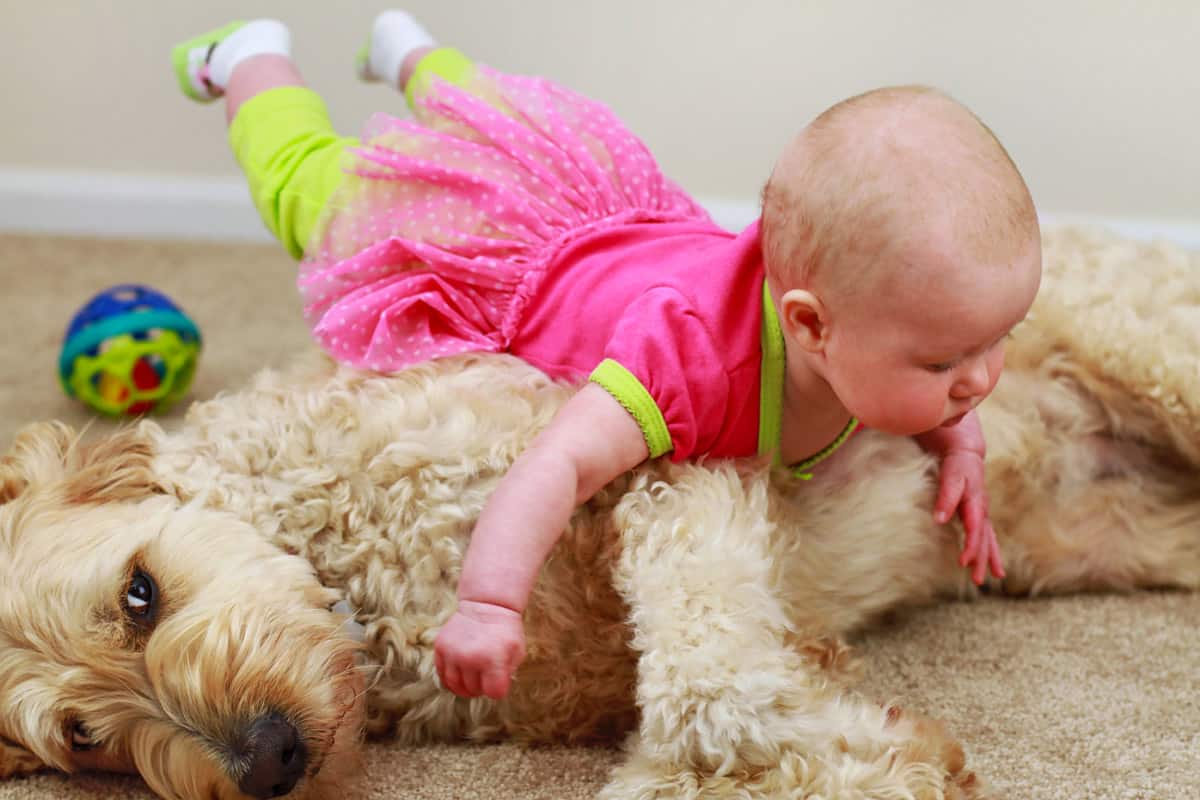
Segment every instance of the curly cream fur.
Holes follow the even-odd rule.
[[[605,489],[575,515],[540,576],[526,619],[529,651],[509,696],[500,702],[459,699],[437,687],[431,649],[439,626],[453,608],[455,582],[474,519],[508,465],[571,392],[504,355],[451,358],[387,377],[356,373],[312,355],[285,372],[263,372],[248,389],[194,405],[182,430],[169,433],[150,421],[89,446],[60,424],[30,425],[0,462],[0,777],[49,767],[135,769],[164,797],[237,798],[246,725],[268,712],[280,713],[299,729],[310,754],[306,775],[289,797],[320,798],[351,795],[352,752],[362,730],[415,742],[437,739],[610,740],[627,734],[628,757],[602,795],[607,798],[871,797],[884,799],[984,797],[987,793],[944,725],[853,692],[856,664],[839,637],[895,610],[976,593],[956,559],[960,532],[931,521],[934,463],[911,442],[871,432],[858,435],[805,483],[753,463],[646,464]],[[982,412],[989,444],[989,484],[1009,577],[991,588],[1013,594],[1165,586],[1200,589],[1200,399],[1195,354],[1200,343],[1200,262],[1180,251],[1069,231],[1047,238],[1043,295],[1011,344],[1010,369]],[[135,569],[155,576],[162,606],[153,627],[138,626],[121,603]],[[366,630],[361,646],[347,637],[328,606],[344,597]],[[100,746],[80,753],[69,746],[72,725],[82,722]]]

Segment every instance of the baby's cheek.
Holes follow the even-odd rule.
[[[873,396],[871,402],[872,417],[864,415],[860,418],[866,426],[897,435],[912,435],[929,430],[940,424],[945,407],[946,393],[938,389],[930,390],[926,387],[911,387],[907,389],[896,387],[891,391],[881,391]]]
[[[1002,372],[1004,364],[1004,346],[1001,344],[995,347],[993,351],[989,356],[987,361],[988,367],[989,378],[988,395],[994,389]]]

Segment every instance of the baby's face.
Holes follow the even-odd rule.
[[[1012,263],[979,265],[967,263],[958,255],[931,247],[903,265],[905,281],[862,298],[846,308],[831,328],[825,377],[843,405],[867,427],[907,436],[955,424],[993,390],[1002,368],[1005,338],[1014,326],[1024,318],[1036,295],[1041,273],[1040,247],[1036,239]]]

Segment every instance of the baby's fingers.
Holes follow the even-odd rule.
[[[973,530],[964,525],[964,541],[962,550],[959,559],[959,566],[964,567],[975,562],[978,557],[979,542],[979,538]]]
[[[445,663],[441,677],[444,687],[456,695],[461,696],[467,696],[462,679],[462,672],[459,667],[452,663]]]
[[[497,667],[489,669],[484,675],[481,684],[481,693],[493,699],[501,699],[506,695],[509,689],[512,676],[507,668]]]
[[[487,665],[483,672],[481,687],[481,693],[493,699],[499,699],[507,695],[514,673],[524,658],[525,652],[523,637],[519,636],[506,644],[499,657]]]
[[[990,547],[985,540],[982,544],[982,553],[977,554],[973,562],[972,571],[972,581],[977,586],[981,586],[984,582],[986,578],[988,565],[988,559],[987,555]]]
[[[998,543],[990,521],[986,521],[979,537],[978,551],[973,562],[972,580],[977,585],[982,585],[986,578],[989,567],[993,575],[998,578],[1004,578],[1004,573]]]
[[[939,485],[939,492],[934,508],[934,516],[936,521],[941,524],[948,522],[952,517],[962,498],[965,485],[965,479],[960,473],[943,473]]]
[[[961,566],[987,559],[988,552],[986,545],[987,532],[991,527],[986,515],[986,506],[983,496],[968,489],[963,499],[960,510],[965,536],[964,547],[959,562]]]
[[[989,531],[990,551],[990,555],[988,559],[991,571],[996,578],[1001,579],[1005,577],[1005,572],[1003,566],[1001,553],[998,541],[992,528],[990,522],[988,525]]]
[[[986,577],[994,537],[990,521],[985,518],[977,527],[968,530],[974,530],[974,533],[967,532],[971,544],[969,558],[963,563],[973,565],[972,572],[972,579],[976,586],[982,585]],[[968,555],[964,549],[964,558]]]
[[[466,697],[478,697],[482,692],[482,673],[478,668],[471,667],[460,670],[460,680],[463,691],[456,693]]]

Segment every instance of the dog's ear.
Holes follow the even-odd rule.
[[[0,459],[0,504],[7,503],[19,495],[24,489],[28,482],[15,466],[10,463],[9,458]]]
[[[28,425],[18,431],[8,452],[0,458],[0,504],[9,502],[21,494],[30,483],[39,477],[50,478],[60,473],[63,456],[77,436],[68,425],[57,422],[41,422]]]
[[[152,467],[153,449],[149,440],[135,428],[125,428],[94,443],[77,444],[68,451],[66,461],[68,472],[66,491],[67,501],[75,503],[104,503],[139,499],[163,491],[155,479]]]
[[[44,422],[29,425],[19,431],[9,452],[0,459],[0,504],[13,500],[31,485],[48,485],[61,481],[68,503],[101,503],[135,499],[161,491],[151,471],[152,448],[149,439],[135,428],[124,428],[96,442],[84,443],[71,427],[59,422]]]
[[[0,738],[0,779],[29,775],[50,768],[31,752],[3,738]]]

